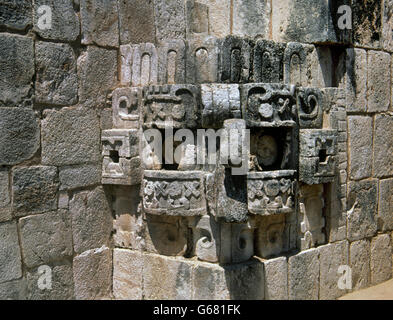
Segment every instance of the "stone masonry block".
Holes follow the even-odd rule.
[[[167,40],[172,39],[185,39],[186,35],[186,22],[185,5],[185,1],[181,0],[154,0],[155,20],[156,33],[156,37],[157,41]]]
[[[379,185],[379,193],[378,214],[378,229],[383,232],[389,231],[393,230],[393,179],[388,179],[384,180],[380,180]]]
[[[0,170],[0,222],[4,222],[12,219],[11,208],[10,186],[9,177],[9,171],[7,170]]]
[[[17,230],[17,226],[15,222],[0,223],[0,266],[1,264],[0,273],[0,283],[1,283],[17,279],[22,277],[22,270],[21,257],[18,238]]]
[[[288,265],[286,257],[280,257],[275,259],[271,259],[264,262],[265,278],[265,298],[268,300],[288,300]]]
[[[375,119],[374,128],[374,166],[374,176],[380,178],[393,175],[393,129],[392,131],[393,123],[393,116],[385,115],[376,115]]]
[[[392,247],[391,240],[389,234],[384,234],[376,237],[372,239],[371,244],[371,257],[370,261],[371,277],[371,284],[374,285],[381,283],[388,280],[392,277]]]
[[[23,0],[19,1],[9,0],[1,0],[0,3],[2,9],[0,13],[0,26],[4,26],[11,29],[22,31],[32,24],[32,0]]]
[[[60,190],[64,190],[73,189],[99,184],[101,180],[101,166],[94,164],[86,164],[88,165],[76,166],[71,166],[61,167],[59,170]]]
[[[350,266],[352,270],[352,286],[353,290],[357,290],[368,287],[370,284],[370,240],[360,240],[351,243],[350,248]]]

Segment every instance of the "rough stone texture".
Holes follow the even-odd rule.
[[[341,296],[346,293],[346,290],[343,290],[338,287],[338,283],[340,276],[338,272],[340,266],[348,265],[349,261],[348,258],[348,254],[349,246],[347,241],[337,242],[339,243],[329,244],[318,248],[320,255],[320,282],[319,299],[324,300],[333,300]]]
[[[64,41],[75,41],[78,37],[80,33],[80,24],[78,16],[74,9],[72,0],[35,0],[34,3],[35,16],[34,23],[34,29],[42,38],[46,39]],[[48,29],[40,29],[38,24],[39,18],[44,14],[38,14],[38,8],[43,5],[47,5],[51,8],[52,20],[52,26]]]
[[[72,215],[72,226],[74,250],[75,252],[79,253],[109,244],[112,227],[112,217],[107,198],[101,186],[97,188],[91,191],[82,191],[75,194],[69,203],[70,214]]]
[[[71,167],[64,167],[60,168],[59,173],[60,186],[60,190],[71,189],[95,185],[99,184],[101,180],[101,166],[94,164],[87,164],[87,165]]]
[[[25,216],[29,214],[46,212],[56,210],[57,206],[58,180],[57,171],[56,167],[42,166],[34,166],[30,167],[18,167],[12,170],[12,179],[13,183],[12,188],[12,206],[16,216]]]
[[[36,85],[35,98],[37,103],[43,103],[59,105],[71,105],[77,103],[78,83],[76,71],[76,60],[75,55],[72,49],[69,45],[65,44],[38,42],[36,45]]]
[[[119,16],[120,38],[120,44],[137,43],[144,43],[149,42],[154,43],[155,39],[154,14],[153,0],[119,0]]]
[[[393,50],[393,1],[391,0],[384,0],[383,20],[382,39],[382,45],[383,49],[392,52]]]
[[[143,258],[142,253],[123,249],[114,249],[113,256],[113,292],[115,299],[128,300],[142,300],[142,292],[143,262]]]
[[[99,0],[80,0],[80,6],[81,18],[82,44],[95,44],[101,46],[105,46],[118,47],[119,45],[118,12],[118,8],[117,1]]]
[[[198,0],[198,2],[204,4],[208,6],[209,24],[209,34],[221,38],[230,34],[230,21],[231,7],[230,1],[224,0]]]
[[[101,248],[87,251],[73,259],[73,276],[74,280],[75,296],[77,300],[90,300],[109,299],[111,295],[112,281],[112,250],[104,246]]]
[[[348,229],[348,238],[351,242],[362,239],[366,237],[371,237],[375,235],[377,231],[377,190],[378,188],[376,180],[366,180],[358,182],[350,182],[348,186],[348,213],[347,217]]]
[[[271,2],[267,0],[239,0],[233,2],[233,22],[232,26],[233,30],[232,33],[235,35],[252,37],[253,38],[259,37],[266,38],[268,34],[269,30],[270,14],[271,6],[270,8]]]
[[[12,0],[1,0],[0,3],[1,8],[0,15],[0,25],[8,28],[22,31],[32,24],[32,0],[22,0],[18,1]]]
[[[288,300],[288,266],[286,257],[279,257],[279,258],[268,260],[264,262],[265,280],[265,300]]]
[[[107,95],[112,87],[113,88],[117,82],[117,52],[114,50],[110,50],[89,46],[85,52],[79,56],[77,63],[78,67],[79,87],[79,96],[80,102],[87,106],[100,107],[105,106]]]
[[[371,279],[371,284],[374,285],[381,283],[388,280],[392,277],[392,248],[390,236],[387,234],[383,234],[385,235],[380,235],[372,239],[371,244],[371,257],[370,261]]]
[[[143,284],[143,293],[144,299],[151,300],[191,300],[191,288],[192,267],[190,263],[185,261],[165,257],[156,255],[144,255]]]
[[[393,153],[393,116],[383,115],[376,115],[375,120],[374,126],[375,130],[374,135],[374,176],[381,178],[387,176],[393,175],[393,157],[391,156]]]
[[[353,180],[358,180],[372,176],[372,156],[373,134],[373,121],[371,117],[361,116],[348,116],[349,140],[349,150],[350,160],[349,164],[350,168],[350,178]]]
[[[347,111],[361,112],[365,112],[367,108],[367,54],[366,50],[362,49],[355,49],[351,48],[346,50],[347,55],[346,56],[346,77]]]
[[[9,171],[7,170],[1,170],[0,168],[0,222],[4,222],[12,219],[12,217],[10,205],[10,194],[9,175]]]
[[[25,300],[27,296],[27,287],[25,279],[19,279],[21,280],[16,280],[0,284],[0,300]]]
[[[30,103],[29,99],[31,98],[31,84],[34,72],[34,54],[33,39],[26,37],[17,35],[5,34],[0,34],[0,79],[3,79],[0,83],[0,106],[8,105],[11,106],[16,106]],[[1,115],[0,119],[4,117]]]
[[[372,112],[387,111],[389,108],[391,97],[391,88],[390,84],[391,78],[390,72],[391,72],[390,66],[391,58],[389,54],[384,52],[376,51],[368,51],[367,66],[367,94],[368,106],[367,111]]]
[[[351,243],[350,248],[350,266],[352,270],[352,286],[353,290],[357,290],[368,287],[370,283],[370,244],[369,240],[359,240]]]
[[[1,283],[17,279],[22,277],[22,273],[21,256],[18,241],[17,226],[15,222],[9,222],[5,223],[1,223],[0,226],[0,283]]]
[[[69,300],[74,299],[74,289],[73,272],[72,267],[70,263],[66,263],[64,264],[52,265],[48,266],[51,271],[51,277],[52,285],[51,289],[40,289],[38,285],[39,278],[43,276],[38,270],[38,268],[35,268],[27,272],[27,285],[28,289],[27,300]]]
[[[290,257],[288,262],[289,298],[291,300],[317,300],[319,295],[319,276],[320,270],[319,251],[316,249],[312,249],[300,253],[294,256]]]
[[[209,34],[209,9],[208,5],[198,2],[194,0],[186,0],[186,35],[187,39],[199,38],[203,38]]]
[[[157,41],[167,40],[172,39],[185,39],[186,35],[186,28],[185,5],[185,1],[181,0],[154,0],[155,12],[155,17],[156,37]]]
[[[379,183],[379,193],[378,214],[378,230],[384,232],[393,230],[393,179],[388,179],[386,180],[381,180]]]
[[[42,122],[42,163],[47,164],[60,166],[65,165],[81,164],[91,162],[97,162],[100,158],[100,141],[99,120],[94,110],[87,110],[83,108],[64,108],[60,110],[46,110],[44,114],[44,119]]]
[[[73,255],[72,242],[71,218],[68,212],[64,210],[61,210],[56,212],[50,212],[39,215],[22,218],[19,223],[20,229],[22,252],[24,264],[29,268],[37,267],[48,262],[57,261]]]

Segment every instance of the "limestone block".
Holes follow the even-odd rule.
[[[3,300],[25,300],[27,295],[27,287],[25,279],[21,278],[23,279],[7,282],[0,284],[0,299]]]
[[[73,272],[71,263],[67,263],[65,264],[60,264],[50,265],[48,270],[44,269],[46,272],[50,272],[51,278],[51,289],[40,289],[38,285],[40,278],[44,275],[39,272],[39,268],[30,269],[27,273],[27,285],[28,289],[27,300],[72,300],[75,298],[74,293],[74,289]]]
[[[220,44],[220,60],[219,79],[221,82],[236,83],[244,83],[249,81],[250,77],[251,69],[252,65],[251,54],[251,44],[249,40],[238,37],[232,36],[227,36]],[[265,82],[261,81],[257,80],[259,82]]]
[[[302,86],[307,86],[309,81],[309,65],[308,58],[311,53],[315,50],[315,46],[302,44],[295,42],[288,42],[284,52],[283,68],[284,76],[284,83],[288,84],[292,84]]]
[[[392,13],[393,7],[393,2],[390,0],[385,0],[383,6],[383,10],[382,31],[382,38],[381,36],[382,45],[383,49],[387,51],[392,52],[393,50],[393,17]]]
[[[75,292],[75,296],[77,300],[92,300],[109,299],[111,294],[112,284],[112,250],[104,246],[100,248],[87,251],[77,256],[73,260],[73,273]]]
[[[367,62],[367,112],[377,112],[386,111],[389,109],[391,97],[391,91],[390,82],[391,77],[390,72],[391,72],[390,65],[391,59],[390,54],[384,52],[376,51],[368,51]]]
[[[2,93],[0,99],[0,106],[15,106],[27,104],[31,104],[31,93],[32,86],[31,86],[34,73],[34,46],[32,38],[4,33],[0,34],[0,61],[2,66],[0,70],[0,79],[6,79],[6,81],[0,81],[0,90]]]
[[[204,128],[222,128],[224,120],[239,118],[241,117],[240,96],[239,85],[235,84],[202,84],[201,87],[202,104],[203,108],[202,115],[202,124]]]
[[[146,255],[143,256],[143,297],[147,300],[190,300],[192,296],[192,266],[190,262],[177,259],[164,257],[156,255]]]
[[[289,258],[288,266],[289,292],[289,300],[318,300],[319,295],[320,279],[319,277],[320,269],[319,253],[318,249],[312,249],[300,253]]]
[[[273,215],[271,216],[265,216],[260,219],[258,225],[257,223],[256,239],[255,243],[256,247],[255,253],[258,257],[265,258],[270,258],[278,256],[287,250],[286,238],[287,238],[285,226],[285,215]]]
[[[101,167],[96,164],[86,164],[88,165],[79,166],[61,167],[59,171],[60,186],[60,190],[66,190],[89,186],[99,184],[101,180]]]
[[[143,285],[143,264],[144,260],[142,254],[139,252],[122,249],[114,249],[113,254],[113,294],[116,300],[141,300],[143,297],[142,293]]]
[[[105,245],[109,243],[112,227],[112,218],[111,211],[109,207],[108,201],[102,187],[98,187],[91,191],[82,191],[75,194],[69,203],[69,209],[72,216],[72,226],[74,250],[75,252],[79,253]]]
[[[259,1],[253,0],[240,0],[233,3],[233,13],[232,34],[239,36],[247,36],[255,38],[257,37],[266,38],[268,37],[269,29],[271,6],[271,2],[266,0]]]
[[[185,2],[181,0],[154,0],[155,19],[156,35],[156,39],[159,41],[173,39],[186,39],[186,21]]]
[[[380,180],[379,185],[379,192],[378,213],[378,229],[383,232],[389,231],[393,230],[393,179],[388,179],[384,180]]]
[[[370,244],[369,240],[360,240],[351,243],[350,248],[350,265],[352,272],[352,286],[353,290],[357,290],[368,287],[370,284]]]
[[[218,77],[219,47],[219,41],[215,37],[209,36],[202,39],[196,39],[188,41],[188,44],[186,60],[186,82],[194,84],[207,83],[212,83],[217,82]]]
[[[204,190],[203,176],[199,171],[185,171],[181,172],[175,171],[155,171],[145,170],[142,186],[143,194],[143,211],[149,214],[175,216],[197,216],[206,214],[206,202]]]
[[[349,246],[347,241],[343,241],[332,244],[329,244],[318,248],[320,256],[320,280],[319,299],[324,300],[333,300],[345,294],[347,290],[343,290],[338,287],[338,282],[341,275],[338,272],[340,266],[347,266],[349,262],[348,258]]]
[[[68,209],[69,201],[69,196],[67,191],[60,191],[59,195],[58,206],[59,209]]]
[[[33,166],[31,167],[18,167],[13,169],[12,174],[12,179],[13,183],[12,188],[12,205],[15,215],[20,216],[24,216],[28,214],[52,211],[57,209],[57,198],[59,185],[57,171],[56,167],[42,166]]]
[[[372,118],[363,116],[348,116],[349,140],[349,152],[350,156],[349,169],[350,178],[353,180],[361,180],[359,179],[370,177],[372,173],[372,163],[373,129]],[[384,155],[386,150],[384,146]]]
[[[8,28],[22,31],[32,24],[32,4],[31,0],[24,0],[16,2],[12,0],[2,0],[1,3],[2,9],[0,15],[0,25]]]
[[[0,222],[4,222],[12,219],[11,208],[10,186],[9,177],[9,172],[10,171],[2,169],[4,170],[0,170]]]
[[[60,210],[56,212],[50,212],[34,216],[30,216],[20,219],[21,242],[23,259],[26,266],[29,268],[37,267],[43,264],[53,261],[61,260],[67,257],[71,257],[73,253],[72,244],[71,218],[68,212],[64,210]]]
[[[34,0],[34,29],[42,38],[46,39],[64,41],[75,41],[78,37],[80,33],[80,24],[78,15],[74,9],[72,0]],[[52,20],[51,23],[52,23],[51,27],[46,29],[41,29],[39,23],[39,17],[48,12],[39,12],[39,8],[44,5],[51,7]]]
[[[101,46],[106,46],[119,47],[119,33],[118,10],[117,2],[104,0],[80,0],[80,6],[81,18],[82,44],[86,45],[91,44],[95,44]]]
[[[117,80],[117,52],[114,50],[108,50],[92,46],[88,46],[87,50],[80,55],[77,62],[78,66],[79,90],[79,101],[87,106],[101,107],[105,106],[108,93],[116,86]]]
[[[381,283],[388,280],[392,277],[392,248],[390,236],[388,234],[384,234],[376,237],[371,240],[371,257],[370,261],[371,277],[371,284],[374,285]]]
[[[126,44],[131,43],[133,44],[149,42],[155,42],[155,35],[154,12],[153,0],[122,0],[118,2],[119,8],[119,17],[120,39],[120,44]]]
[[[350,48],[346,50],[346,78],[347,100],[347,111],[354,111],[365,112],[367,107],[367,54],[366,50],[362,49],[356,49]]]
[[[41,103],[60,105],[71,105],[77,103],[78,85],[78,81],[76,71],[76,58],[71,46],[64,44],[59,44],[44,42],[37,42],[35,47],[36,61],[36,102]]]
[[[230,300],[230,293],[228,289],[230,281],[225,274],[225,269],[222,267],[214,264],[204,263],[200,263],[194,267],[192,281],[192,299],[197,300]]]
[[[179,40],[172,40],[161,42],[158,47],[158,53],[159,59],[158,72],[159,84],[178,84],[185,83],[186,72],[185,68],[186,60],[186,46],[183,40],[177,39]]]
[[[387,155],[393,155],[393,130],[391,129],[393,124],[393,116],[385,115],[376,115],[375,120],[374,129],[375,127],[374,138],[374,176],[381,178],[381,177],[390,176],[393,174],[393,158]]]
[[[158,53],[156,48],[154,44],[150,43],[142,43],[144,44],[134,45],[131,48],[132,55],[131,74],[131,82],[132,86],[143,86],[157,84],[158,82]],[[125,55],[124,73],[127,70],[129,61],[129,53]],[[125,52],[131,52],[128,48]],[[122,66],[123,69],[123,63]]]
[[[287,259],[284,257],[268,260],[264,262],[265,282],[265,300],[288,300],[288,268]]]
[[[64,108],[60,110],[46,110],[44,114],[45,118],[42,121],[42,163],[50,165],[64,166],[65,165],[72,165],[97,162],[100,158],[100,134],[99,121],[95,111],[82,108]]]
[[[199,38],[207,36],[209,33],[209,6],[198,1],[192,0],[187,0],[185,8],[186,16],[186,35],[187,39]]]
[[[381,45],[381,39],[380,39],[382,28],[382,1],[376,0],[353,0],[351,5],[352,11],[352,17],[353,25],[352,40],[354,45],[375,48],[379,48]]]
[[[209,30],[209,34],[217,37],[222,38],[230,34],[230,20],[231,8],[230,1],[224,0],[198,0],[199,3],[204,4],[208,6]]]
[[[143,91],[144,104],[143,108],[144,128],[158,128],[160,129],[171,128],[177,129],[182,128],[193,128],[200,127],[201,117],[201,108],[199,88],[193,85],[164,85],[160,86],[153,86],[145,87]]]
[[[113,119],[113,123],[115,128],[125,128],[136,129],[139,127],[140,111],[140,105],[142,97],[141,95],[142,93],[141,89],[133,87],[135,88],[119,88],[113,91],[112,98]]]
[[[322,93],[319,89],[315,88],[297,88],[297,106],[298,110],[299,124],[300,128],[305,129],[310,129],[314,128],[318,129],[322,127],[322,123],[323,111],[325,103]]]
[[[22,271],[21,256],[18,239],[17,226],[15,222],[0,223],[0,265],[2,266],[0,270],[0,283],[1,283],[21,278],[22,276]]]
[[[377,231],[377,181],[373,179],[371,180],[366,180],[358,182],[350,182],[348,186],[348,214],[347,212],[348,220],[348,239],[351,241],[359,240],[367,237],[371,237],[375,235]]]
[[[285,44],[274,42],[270,40],[258,40],[255,45],[254,49],[253,64],[253,74],[255,82],[270,83],[279,83],[283,81],[283,60],[284,56]]]

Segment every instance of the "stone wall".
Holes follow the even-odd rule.
[[[348,265],[352,271],[352,291],[376,284],[392,278],[393,210],[393,37],[392,2],[388,0],[343,0],[335,2],[308,0],[24,0],[0,0],[0,240],[0,299],[334,299],[350,291],[338,288],[339,266]],[[239,180],[227,174],[228,166],[197,167],[187,162],[192,153],[185,151],[177,169],[162,167],[151,155],[149,164],[141,164],[144,130],[156,127],[164,131],[168,117],[175,120],[175,129],[248,127],[256,142],[253,170]],[[352,7],[352,30],[338,28],[339,8],[343,4]],[[52,26],[46,30],[40,27],[41,5],[48,5],[52,11]],[[275,144],[283,154],[279,161],[257,151]],[[41,289],[39,284],[44,275],[42,266],[48,266],[52,277],[52,289]],[[169,185],[174,187],[155,203]],[[175,117],[180,108],[185,113]]]

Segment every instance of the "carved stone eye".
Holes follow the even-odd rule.
[[[268,119],[272,117],[273,115],[273,108],[270,104],[264,103],[265,104],[261,104],[258,111],[262,118]]]

